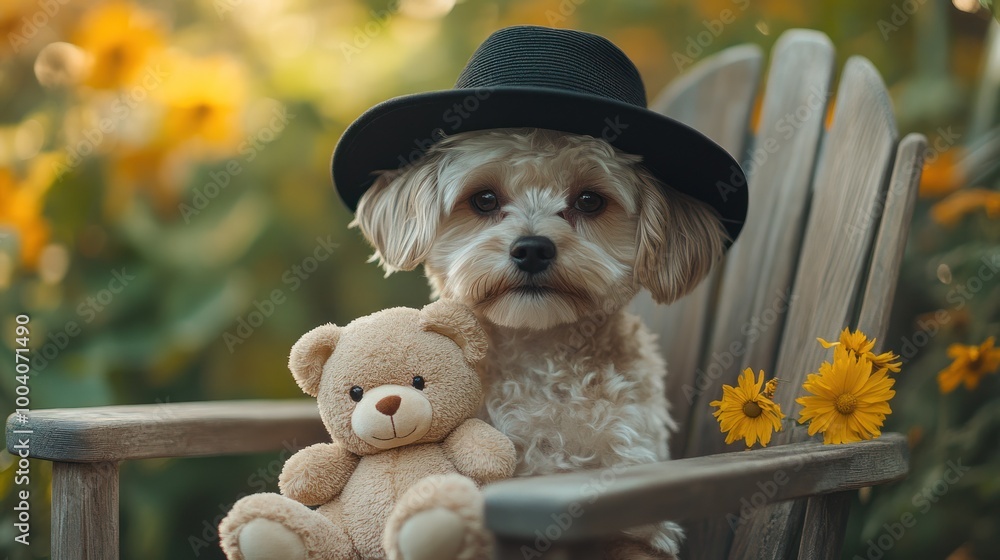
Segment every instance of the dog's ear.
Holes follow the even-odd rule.
[[[441,190],[437,186],[438,159],[437,155],[427,155],[416,164],[400,170],[382,172],[360,200],[351,227],[357,226],[375,250],[371,260],[377,260],[385,270],[387,275],[400,270],[411,270],[417,267],[426,257],[436,236],[442,216]]]
[[[637,256],[635,268],[638,281],[650,291],[656,302],[668,304],[688,293],[707,275],[714,263],[723,257],[728,236],[717,215],[708,205],[663,185],[647,173],[641,173],[639,226],[637,236]]]
[[[296,382],[303,392],[315,398],[318,394],[325,362],[329,359],[340,339],[340,328],[332,324],[326,324],[315,328],[303,335],[293,346],[290,353],[288,365]]]
[[[453,340],[462,350],[468,363],[474,365],[485,357],[488,346],[488,337],[470,308],[456,301],[447,299],[442,299],[425,306],[421,311],[421,324],[424,329],[444,335]]]

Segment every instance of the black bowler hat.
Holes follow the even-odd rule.
[[[579,31],[531,26],[513,26],[496,31],[478,47],[459,77],[454,89],[408,95],[391,99],[372,107],[347,128],[334,151],[332,165],[333,180],[342,199],[353,212],[364,192],[372,185],[374,171],[399,168],[417,160],[430,146],[447,135],[476,130],[525,127],[547,129],[602,138],[626,153],[642,156],[644,166],[662,182],[716,208],[731,238],[735,240],[744,223],[748,202],[746,178],[739,164],[719,145],[684,124],[647,109],[644,86],[636,67],[619,48],[603,37]]]

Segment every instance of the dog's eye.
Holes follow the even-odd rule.
[[[585,213],[595,213],[603,209],[605,205],[605,199],[596,193],[589,191],[583,191],[577,198],[574,204],[574,208],[579,211]]]
[[[349,392],[350,397],[353,401],[358,402],[362,399],[364,393],[363,389],[359,386],[353,386]]]
[[[421,376],[414,376],[412,382],[413,387],[419,390],[424,390],[425,386],[425,379]]]
[[[499,202],[496,194],[490,190],[483,190],[473,195],[470,200],[472,207],[477,211],[484,214],[491,213],[499,208]]]

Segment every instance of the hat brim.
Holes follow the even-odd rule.
[[[372,107],[347,128],[333,153],[332,172],[334,182],[341,199],[354,212],[363,193],[372,185],[375,171],[395,169],[418,160],[430,146],[445,136],[463,132],[503,128],[540,128],[601,138],[627,153],[641,156],[645,167],[659,180],[677,190],[708,204],[716,210],[731,239],[735,240],[743,226],[748,206],[747,182],[742,168],[728,152],[704,135],[677,121],[647,109],[590,94],[533,87],[503,87],[483,89],[456,89],[415,94],[391,99]]]

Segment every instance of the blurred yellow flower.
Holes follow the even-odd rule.
[[[169,78],[157,92],[167,109],[164,122],[166,142],[175,144],[193,140],[200,142],[203,147],[225,152],[235,148],[242,134],[241,119],[247,96],[247,79],[244,67],[234,57],[219,55],[198,59],[177,54],[166,63],[166,71]]]
[[[73,42],[89,54],[92,62],[85,84],[100,89],[115,89],[132,83],[142,74],[152,55],[162,49],[164,41],[164,26],[157,15],[125,1],[98,5],[84,14],[73,36]]]
[[[102,208],[106,216],[118,216],[128,208],[138,192],[145,193],[154,210],[162,217],[176,214],[180,186],[172,185],[165,175],[165,160],[170,153],[162,147],[156,145],[135,149],[124,149],[116,151],[111,166]]]
[[[862,331],[858,330],[851,332],[849,328],[844,328],[840,335],[838,342],[829,342],[821,338],[816,339],[824,348],[829,348],[842,345],[857,356],[864,356],[871,362],[875,370],[887,369],[895,373],[900,371],[901,367],[899,356],[890,351],[879,354],[872,352],[877,339],[869,339]]]
[[[18,53],[29,40],[25,32],[29,30],[31,16],[39,9],[37,4],[30,0],[4,0],[0,5],[0,39],[0,56],[5,56],[11,53]],[[27,23],[24,18],[28,18]]]
[[[938,198],[949,194],[957,190],[965,184],[964,168],[959,163],[964,157],[961,148],[956,147],[939,153],[924,164],[919,187],[919,196],[926,198]]]
[[[56,165],[60,156],[53,154],[44,154],[32,159],[26,174],[22,177],[11,167],[0,166],[0,230],[7,234],[11,229],[18,240],[21,266],[30,270],[36,269],[41,254],[49,239],[51,230],[49,223],[42,214],[44,207],[45,195],[56,177]]]
[[[809,422],[808,431],[810,436],[822,431],[826,445],[855,442],[879,436],[885,417],[892,412],[887,402],[896,394],[891,388],[896,380],[888,376],[888,369],[881,369],[873,373],[873,366],[865,355],[857,355],[844,345],[837,345],[834,350],[833,362],[823,362],[818,373],[809,374],[803,388],[812,395],[800,397],[795,401],[803,407],[800,413],[799,423]]]
[[[753,371],[747,367],[738,379],[738,387],[723,385],[723,396],[721,400],[711,401],[710,406],[719,408],[713,414],[720,424],[720,430],[727,435],[725,443],[729,444],[742,437],[749,449],[758,440],[763,448],[770,442],[773,432],[781,430],[781,421],[784,417],[779,405],[773,402],[768,394],[772,397],[776,384],[776,380],[770,380],[764,390],[764,372],[760,370],[758,381],[754,381]]]
[[[992,219],[1000,218],[1000,192],[982,188],[960,189],[934,205],[931,209],[931,216],[933,220],[944,226],[950,227],[955,225],[966,215],[980,208],[985,209],[987,216]]]
[[[978,387],[980,380],[988,373],[995,373],[1000,367],[1000,348],[994,348],[994,337],[990,337],[978,346],[973,345],[951,344],[946,352],[954,361],[937,375],[940,392],[944,394],[954,391],[963,382],[967,390],[973,390]]]

